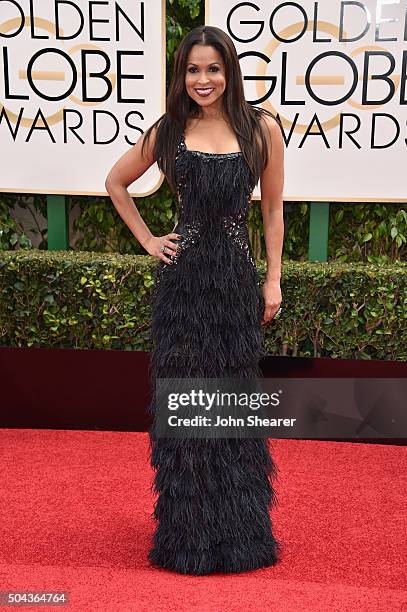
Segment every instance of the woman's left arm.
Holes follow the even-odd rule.
[[[265,307],[262,324],[263,325],[273,319],[280,306],[282,299],[280,283],[281,277],[281,263],[284,235],[283,199],[284,179],[284,143],[281,129],[276,120],[265,114],[264,119],[268,129],[269,141],[268,161],[260,178],[261,204],[266,250],[266,259],[267,269],[265,281],[262,289],[265,302]]]

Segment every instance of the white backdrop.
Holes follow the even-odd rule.
[[[237,49],[244,78],[246,100],[278,113],[283,122],[287,141],[285,199],[312,201],[407,201],[406,163],[407,129],[407,42],[407,0],[363,0],[357,4],[335,0],[302,0],[298,3],[267,0],[249,2],[206,0],[206,24],[220,27],[231,36]],[[385,144],[390,145],[385,148],[374,148]],[[385,75],[378,79],[373,75]],[[364,84],[367,88],[364,100]],[[343,125],[341,142],[341,120]]]
[[[91,5],[87,0],[73,0],[69,3],[59,2],[57,14],[54,0],[33,0],[31,15],[29,0],[1,0],[0,5],[0,117],[0,191],[58,194],[106,194],[104,180],[112,165],[165,110],[165,0],[121,0]],[[132,195],[148,195],[158,188],[163,179],[155,163],[144,175],[129,188]],[[116,3],[121,10],[115,12]]]
[[[206,0],[206,23],[220,27],[230,34],[241,57],[246,99],[280,114],[287,139],[285,195],[286,200],[367,201],[406,201],[407,187],[405,175],[407,127],[406,81],[407,65],[407,0],[365,0],[357,4],[335,0],[288,2],[269,0],[243,2]],[[165,0],[122,0],[116,4],[122,9],[115,13],[115,1],[92,5],[86,0],[74,0],[70,3],[59,2],[56,16],[55,0],[1,0],[0,5],[0,191],[105,195],[104,180],[111,166],[165,110]],[[163,179],[155,164],[129,188],[131,195],[147,195],[157,190]]]

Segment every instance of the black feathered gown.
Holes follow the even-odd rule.
[[[178,146],[175,169],[178,193],[178,222],[173,231],[182,235],[180,252],[174,255],[172,265],[160,261],[157,267],[152,298],[151,353],[150,372],[153,395],[150,410],[155,415],[154,400],[155,378],[222,377],[260,376],[259,359],[264,354],[261,321],[264,302],[248,235],[247,218],[253,188],[249,168],[241,152],[220,154],[188,150],[182,133]],[[148,557],[152,565],[187,574],[203,575],[218,572],[239,572],[275,564],[280,558],[280,545],[273,534],[269,510],[277,501],[272,481],[277,475],[277,467],[271,456],[266,438],[248,439],[182,439],[162,438],[155,435],[154,421],[149,433],[152,466],[155,470],[153,490],[158,495],[152,516],[156,522],[153,544]]]

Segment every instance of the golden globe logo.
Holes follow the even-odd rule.
[[[132,31],[134,48],[137,41],[143,46],[145,33],[144,2],[135,3],[130,15],[117,3],[78,3],[62,0],[27,2],[12,0],[0,0],[0,16],[4,16],[6,6],[8,18],[0,24],[0,39],[2,43],[2,80],[4,89],[0,115],[0,124],[3,120],[8,126],[10,133],[15,140],[21,128],[29,128],[26,141],[30,140],[34,130],[46,130],[54,143],[55,139],[50,127],[61,122],[63,126],[63,138],[66,143],[68,131],[81,142],[85,142],[80,130],[85,118],[79,109],[66,107],[62,102],[70,102],[79,107],[90,107],[100,105],[107,100],[120,104],[145,104],[145,97],[125,95],[126,82],[144,79],[144,73],[129,70],[124,67],[130,58],[136,58],[131,67],[136,67],[137,58],[143,55],[143,49],[115,49],[114,53],[108,52],[101,46],[92,41],[120,42],[123,28]],[[121,126],[115,114],[105,109],[93,110],[93,144],[108,144],[117,138]],[[101,140],[97,133],[98,123],[107,116],[115,132],[106,140]],[[134,115],[141,115],[133,109],[124,115],[124,125],[142,132],[131,122]],[[67,41],[85,37],[89,42],[79,42],[67,48]],[[52,13],[52,21],[39,15],[46,8]],[[27,68],[21,68],[21,59],[24,55]],[[137,86],[126,89],[137,92]],[[19,41],[24,37],[24,49]],[[127,144],[135,144],[126,137]]]
[[[249,101],[255,104],[260,104],[279,115],[286,130],[286,142],[290,145],[294,134],[304,135],[297,145],[300,149],[310,136],[319,136],[323,145],[331,147],[326,133],[336,128],[335,143],[342,148],[345,137],[357,147],[386,148],[395,144],[401,133],[401,126],[406,127],[400,112],[407,103],[407,51],[403,44],[407,39],[407,0],[378,1],[367,3],[346,1],[334,3],[309,2],[304,5],[295,2],[269,3],[240,3],[231,8],[226,19],[229,32],[239,45],[239,57],[243,64],[245,58],[256,57],[255,75],[245,73],[245,80],[256,82],[256,98]],[[362,112],[368,117],[370,139],[357,140],[364,120]],[[384,16],[386,4],[396,11],[392,17]],[[384,112],[371,112],[379,108]]]

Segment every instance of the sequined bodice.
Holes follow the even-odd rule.
[[[230,240],[242,251],[249,262],[254,265],[248,233],[248,216],[253,188],[250,170],[242,152],[214,153],[191,150],[186,147],[184,135],[182,134],[179,141],[175,163],[175,174],[177,186],[177,223],[173,231],[182,234],[183,238],[180,242],[181,249],[171,258],[175,264],[182,252],[199,239],[212,240],[221,239]]]

